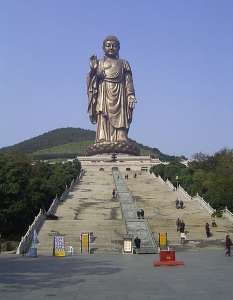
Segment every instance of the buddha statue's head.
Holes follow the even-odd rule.
[[[107,36],[103,42],[103,48],[105,56],[106,57],[115,57],[119,58],[120,43],[118,39],[114,36]]]

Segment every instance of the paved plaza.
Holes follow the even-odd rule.
[[[82,254],[60,258],[38,254],[38,258],[33,258],[29,256],[24,257],[13,254],[0,254],[0,300],[12,299],[17,300],[73,300],[77,299],[84,300],[127,300],[148,300],[156,299],[191,300],[195,299],[214,300],[231,299],[233,292],[232,275],[233,257],[225,257],[224,249],[220,251],[200,251],[180,252],[176,253],[176,259],[184,262],[185,266],[166,266],[154,267],[153,261],[159,261],[159,254]]]

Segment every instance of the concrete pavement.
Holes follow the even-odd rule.
[[[233,257],[225,257],[224,247],[221,251],[208,251],[180,252],[176,253],[176,259],[184,261],[185,266],[167,267],[154,267],[153,262],[159,260],[159,254],[144,255],[122,254],[109,253],[105,254],[81,254],[62,258],[50,256],[43,256],[38,253],[38,258],[24,257],[12,254],[0,254],[0,300],[12,299],[17,300],[49,300],[53,299],[60,300],[93,300],[150,300],[155,299],[192,300],[196,299],[215,300],[230,299],[233,293],[232,276]]]

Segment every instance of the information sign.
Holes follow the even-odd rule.
[[[64,236],[60,235],[61,236],[54,236],[54,255],[57,256],[61,257],[66,256],[65,245],[65,241]]]

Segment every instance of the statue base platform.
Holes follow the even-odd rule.
[[[114,154],[112,153],[121,154],[126,154],[136,156],[140,156],[140,152],[139,148],[125,141],[119,142],[104,142],[98,143],[91,145],[88,147],[86,149],[85,155],[88,156],[90,156],[100,154]]]
[[[135,156],[127,154],[122,154],[118,153],[116,156],[116,161],[112,161],[112,154],[98,154],[91,156],[78,156],[77,159],[81,162],[82,168],[86,171],[107,171],[111,172],[113,167],[117,167],[121,171],[132,171],[136,172],[141,171],[149,171],[152,166],[157,165],[162,163],[158,158],[153,160],[150,156]]]

